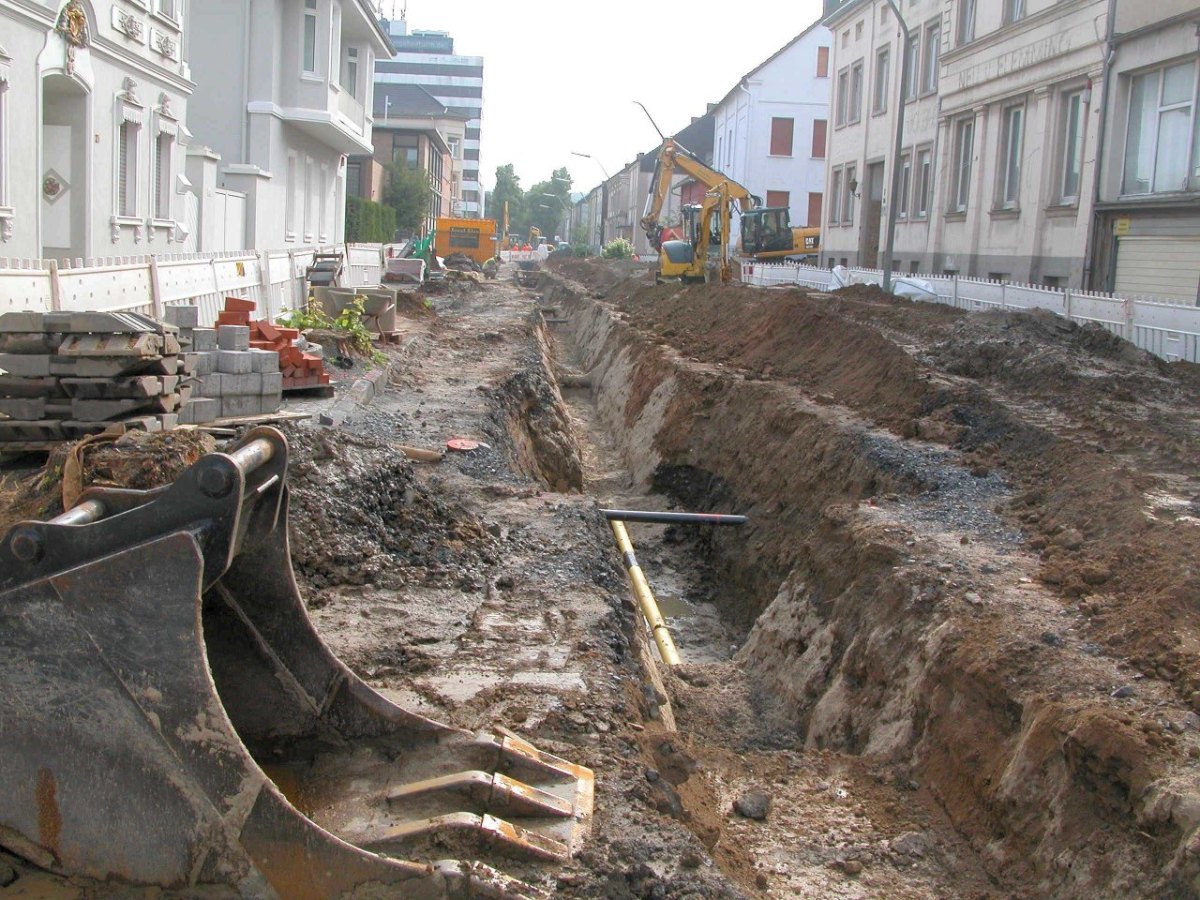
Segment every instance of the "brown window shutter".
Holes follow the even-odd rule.
[[[766,197],[766,207],[770,208],[783,207],[790,207],[790,193],[787,191],[778,191],[768,190]]]
[[[829,47],[819,47],[817,54],[817,77],[828,77],[829,73]]]
[[[807,222],[809,226],[819,226],[821,222],[823,199],[823,194],[819,192],[810,192],[808,195],[808,218]]]
[[[772,118],[770,149],[770,154],[774,156],[792,156],[793,146],[794,118]]]
[[[818,119],[814,120],[811,158],[822,159],[826,158],[827,127],[827,120]]]

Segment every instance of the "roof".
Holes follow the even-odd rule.
[[[386,109],[386,118],[440,118],[469,119],[470,116],[458,110],[451,110],[434,97],[430,92],[420,85],[376,82],[375,89],[373,114],[377,117],[384,117]]]
[[[815,30],[824,26],[824,19],[818,19],[773,54],[744,75],[739,80],[721,100],[717,105],[723,105],[740,87],[745,82]],[[848,0],[852,3],[857,0]]]
[[[867,5],[873,5],[873,0],[824,0],[823,7],[822,23],[827,24],[831,21],[836,21],[860,7]]]
[[[711,160],[714,143],[714,128],[715,118],[712,112],[707,113],[695,119],[687,126],[672,136],[675,141],[707,164]],[[651,171],[655,169],[662,146],[661,143],[640,157],[642,171]]]

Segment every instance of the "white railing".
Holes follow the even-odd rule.
[[[305,301],[305,273],[317,252],[345,252],[347,265],[341,281],[346,287],[380,283],[382,272],[382,251],[380,245],[353,245],[333,248],[306,248],[262,252],[236,251],[212,254],[183,254],[83,260],[24,260],[0,258],[0,314],[10,311],[76,311],[135,312],[161,317],[165,306],[184,302],[199,305],[201,324],[213,325],[227,295],[256,301],[260,317],[274,320],[283,310],[296,308]]]
[[[1200,307],[1183,305],[1151,297],[1123,297],[1110,294],[962,277],[895,273],[896,282],[913,281],[927,283],[936,296],[916,295],[915,299],[941,303],[968,311],[1044,309],[1079,323],[1094,323],[1165,360],[1200,363]],[[837,287],[832,270],[800,264],[742,262],[742,281],[757,287],[797,286],[826,291]],[[880,285],[883,270],[855,268],[848,270],[850,283]]]

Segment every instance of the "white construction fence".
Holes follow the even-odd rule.
[[[346,245],[261,252],[236,251],[214,254],[184,254],[126,258],[75,260],[25,260],[0,258],[0,314],[10,311],[70,311],[137,312],[162,318],[164,306],[183,303],[199,305],[201,325],[213,325],[227,295],[257,301],[261,317],[272,321],[285,310],[297,308],[305,302],[305,272],[318,252],[344,252],[345,267],[341,282],[346,287],[381,283],[382,245]]]
[[[1150,297],[1121,297],[1110,294],[962,277],[894,273],[893,278],[898,285],[910,285],[910,299],[946,304],[967,311],[1044,309],[1079,323],[1094,323],[1165,360],[1200,363],[1200,307],[1184,305]],[[797,286],[826,291],[840,287],[833,270],[799,264],[742,262],[742,281],[758,287]],[[849,283],[878,285],[882,283],[883,270],[853,268],[846,271]]]

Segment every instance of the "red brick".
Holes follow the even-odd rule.
[[[280,330],[265,320],[261,320],[253,323],[257,330],[264,340],[274,342],[280,341],[282,337]]]
[[[249,313],[253,313],[257,305],[255,301],[241,298],[231,297],[226,297],[224,305],[225,312],[231,311]]]

